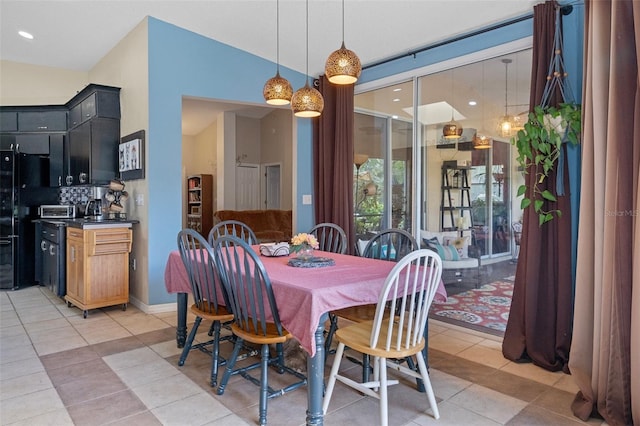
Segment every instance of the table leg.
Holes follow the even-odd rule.
[[[308,358],[307,378],[308,406],[306,421],[306,426],[323,426],[323,420],[322,405],[324,389],[324,365],[325,361],[324,344],[324,324],[327,319],[327,314],[323,314],[315,333],[315,341],[316,349],[315,356]]]
[[[187,311],[187,307],[188,293],[177,293],[177,318],[176,339],[178,348],[183,348],[185,344],[186,340],[187,330],[186,323]]]

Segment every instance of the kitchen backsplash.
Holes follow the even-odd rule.
[[[59,193],[58,200],[60,205],[73,205],[86,204],[89,200],[92,193],[92,187],[74,186],[68,186],[66,187],[61,187]]]

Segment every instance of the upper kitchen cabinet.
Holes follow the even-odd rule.
[[[69,138],[68,143],[69,173],[66,179],[66,185],[81,184],[104,184],[117,177],[118,171],[117,153],[120,136],[120,115],[119,88],[114,87],[90,84],[66,104],[69,109]]]
[[[41,111],[22,111],[18,113],[18,132],[44,132],[48,133],[53,132],[63,132],[67,130],[67,110],[58,109],[49,109]]]
[[[67,107],[58,105],[56,106],[29,106],[1,107],[0,112],[0,132],[5,133],[11,132],[22,133],[54,133],[67,131]]]
[[[0,109],[0,132],[17,132],[18,128],[17,119],[17,111],[15,111],[4,109]]]
[[[80,92],[67,104],[69,108],[68,124],[69,130],[94,117],[108,118],[113,119],[120,119],[120,109],[119,88],[90,84]]]

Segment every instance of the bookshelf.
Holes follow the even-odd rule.
[[[213,224],[212,199],[212,191],[213,179],[212,175],[206,174],[188,176],[187,181],[187,228],[193,229],[197,231],[206,238]]]

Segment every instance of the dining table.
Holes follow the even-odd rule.
[[[286,329],[296,338],[307,354],[308,403],[306,425],[323,425],[322,401],[324,386],[324,328],[329,312],[348,307],[377,303],[384,282],[396,263],[387,261],[321,251],[316,251],[314,255],[318,258],[323,258],[326,262],[314,262],[321,267],[295,267],[290,264],[300,265],[300,262],[288,262],[296,255],[274,257],[264,256],[260,258],[270,279],[281,322]],[[186,325],[188,295],[191,291],[189,280],[178,249],[169,254],[165,270],[165,286],[169,294],[177,294],[177,322],[176,339],[179,348],[184,346],[187,332]],[[443,283],[440,281],[434,300],[445,301],[447,296]],[[259,246],[252,247],[259,253]]]

